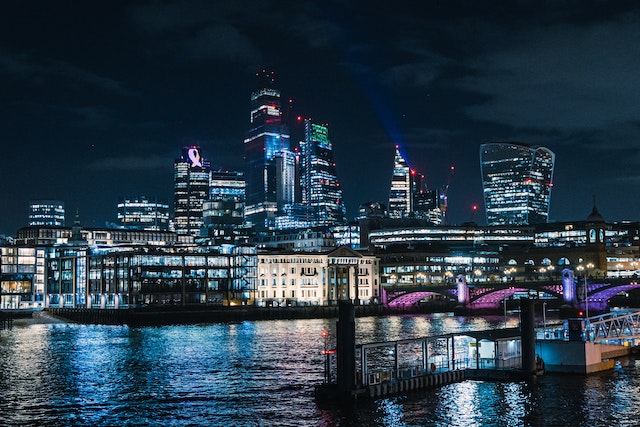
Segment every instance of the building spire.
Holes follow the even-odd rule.
[[[603,217],[599,212],[597,208],[596,199],[595,193],[592,197],[593,197],[593,206],[592,211],[588,217],[587,220],[590,222],[605,222],[605,221]]]
[[[72,228],[72,232],[71,237],[69,243],[76,243],[85,242],[85,241],[82,236],[81,229],[81,224],[80,220],[79,209],[76,209],[75,217],[74,220]]]

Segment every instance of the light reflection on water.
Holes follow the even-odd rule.
[[[267,321],[147,328],[61,324],[15,326],[13,330],[0,332],[0,425],[102,425],[323,426],[581,426],[636,426],[640,413],[636,400],[640,392],[640,365],[631,358],[614,371],[588,376],[543,376],[536,382],[495,383],[468,381],[439,388],[336,408],[321,408],[314,403],[312,385],[322,380],[321,331],[327,328],[334,336],[335,318],[289,321]],[[356,322],[358,342],[384,341],[504,326],[504,318],[464,318],[441,314],[429,316],[360,317]],[[517,326],[518,318],[509,318],[506,326]]]

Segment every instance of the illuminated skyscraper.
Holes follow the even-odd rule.
[[[401,155],[397,146],[396,147],[394,162],[394,171],[390,190],[388,214],[389,218],[412,218],[426,220],[434,224],[441,224],[443,219],[442,211],[438,203],[439,199],[438,190],[428,190],[424,175],[410,168],[405,158]]]
[[[501,143],[500,142],[482,144],[480,148],[481,171],[482,175],[486,217],[488,225],[522,225],[546,223],[548,221],[555,155],[548,148],[512,142]]]
[[[29,205],[29,209],[28,226],[56,226],[63,227],[65,224],[65,211],[64,202],[57,200],[32,200]]]
[[[145,230],[160,230],[167,231],[169,222],[169,207],[168,203],[164,203],[142,196],[133,198],[124,198],[118,203],[117,210],[118,224],[126,228]]]
[[[203,214],[203,204],[209,198],[210,166],[209,162],[202,157],[200,147],[196,146],[183,147],[182,156],[174,162],[174,226],[176,233],[199,236],[204,225]]]
[[[274,88],[274,73],[264,71],[258,74],[260,82],[260,88],[251,94],[250,128],[244,141],[244,156],[246,164],[246,207],[245,214],[248,221],[255,225],[258,230],[273,228],[278,210],[288,203],[291,192],[290,181],[291,173],[290,140],[289,131],[282,118],[280,91]]]
[[[204,204],[204,222],[208,232],[208,236],[218,243],[236,243],[244,218],[245,194],[245,189],[246,185],[243,173],[231,171],[211,171],[209,198]]]
[[[308,206],[314,217],[314,226],[331,226],[345,223],[346,213],[342,198],[342,192],[337,176],[332,146],[328,134],[328,127],[312,123],[311,119],[305,119],[305,135],[304,140],[300,142],[300,157],[302,200],[303,205]]]
[[[396,146],[394,162],[394,167],[390,191],[388,207],[388,215],[392,218],[400,218],[407,217],[411,211],[411,171],[404,157],[400,154],[398,146]]]

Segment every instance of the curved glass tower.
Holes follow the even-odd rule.
[[[552,151],[544,147],[536,146],[514,142],[494,142],[481,145],[480,150],[481,169],[487,225],[528,225],[548,222],[555,155]]]

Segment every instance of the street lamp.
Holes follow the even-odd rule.
[[[621,275],[620,271],[622,268],[622,264],[618,263],[616,266],[617,270],[617,276],[620,277],[621,277]]]

